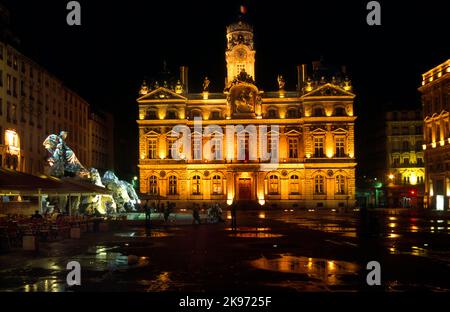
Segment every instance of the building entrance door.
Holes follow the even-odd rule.
[[[239,194],[239,200],[250,200],[251,198],[251,179],[249,178],[239,178],[239,191],[238,196]]]

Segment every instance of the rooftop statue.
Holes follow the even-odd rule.
[[[285,80],[283,76],[282,75],[278,75],[277,79],[278,81],[278,85],[280,90],[284,90],[285,86]]]
[[[207,92],[209,91],[209,87],[210,81],[208,78],[209,77],[205,77],[203,84],[203,92]]]
[[[72,176],[78,176],[85,177],[89,176],[89,172],[85,169],[77,158],[75,154],[67,145],[65,141],[67,137],[67,131],[61,131],[59,135],[52,134],[47,137],[43,143],[44,146],[51,155],[48,159],[48,162],[50,166],[50,174],[55,177]]]

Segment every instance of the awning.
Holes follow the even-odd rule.
[[[112,194],[109,190],[78,178],[64,178],[60,179],[45,175],[41,175],[37,176],[24,173],[9,169],[0,168],[0,196],[10,195],[35,196],[40,194],[55,195],[85,195]]]

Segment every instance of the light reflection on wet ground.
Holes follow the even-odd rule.
[[[116,233],[115,236],[127,238],[135,238],[133,237],[140,238],[147,238],[164,237],[173,236],[173,234],[164,231],[154,230],[145,231],[141,230],[142,231],[135,231]]]
[[[278,238],[283,236],[282,234],[278,234],[261,232],[245,232],[241,233],[232,233],[228,235],[229,237],[248,238]]]
[[[350,276],[356,277],[360,267],[355,263],[343,261],[293,256],[289,254],[281,254],[279,258],[269,259],[263,257],[250,262],[250,265],[258,269],[274,271],[285,273],[305,274],[311,278],[317,279],[328,285],[341,285],[346,283],[343,278],[345,276],[347,280],[349,275]]]

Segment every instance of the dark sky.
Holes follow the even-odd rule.
[[[82,0],[82,25],[69,27],[66,23],[66,0],[31,1],[27,0],[1,0],[12,12],[12,29],[21,39],[21,50],[54,73],[93,105],[115,113],[118,138],[117,168],[120,174],[129,175],[136,171],[137,154],[136,99],[138,89],[143,78],[161,71],[163,59],[175,73],[180,65],[188,65],[190,73],[189,82],[191,91],[198,91],[204,74],[209,76],[213,91],[222,91],[225,74],[225,26],[237,17],[241,1],[142,1],[135,0],[119,1]],[[448,12],[444,5],[446,1],[431,0],[423,1],[380,1],[382,10],[382,26],[367,26],[366,21],[366,1],[287,1],[283,0],[269,1],[246,1],[249,17],[255,29],[256,61],[256,83],[265,90],[276,89],[276,74],[284,74],[287,80],[287,88],[295,89],[296,64],[308,63],[321,57],[329,64],[347,64],[357,96],[355,107],[358,116],[357,129],[357,154],[361,174],[371,161],[372,147],[376,142],[370,141],[374,127],[388,107],[420,108],[420,99],[417,89],[421,81],[421,73],[450,58]]]

